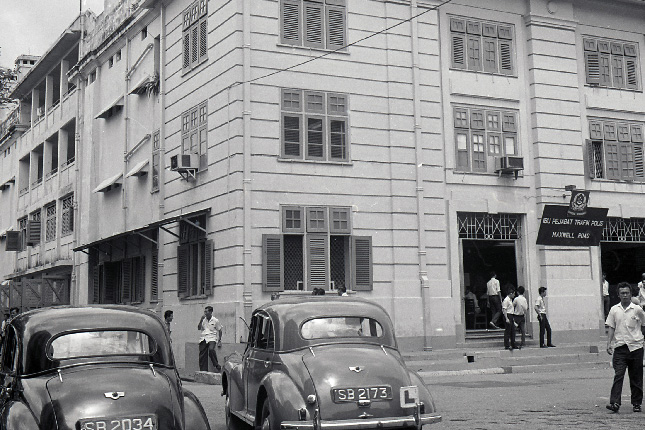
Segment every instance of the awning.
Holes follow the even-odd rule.
[[[15,183],[15,176],[10,179],[6,181],[0,185],[0,191],[4,191],[5,189],[9,188],[9,184],[14,183]]]
[[[148,173],[148,169],[146,168],[149,162],[148,158],[145,160],[138,163],[126,174],[126,179],[127,177],[136,176],[142,176]]]
[[[5,237],[7,232],[13,230],[13,226],[11,226],[5,229],[0,230],[0,237]]]
[[[100,183],[100,185],[93,190],[94,193],[101,192],[105,192],[109,191],[114,187],[120,185],[119,179],[120,180],[124,174],[120,173],[119,173],[114,176],[107,179]]]
[[[110,117],[123,107],[124,100],[124,96],[120,96],[116,100],[103,109],[101,110],[99,114],[95,116],[95,120],[101,118],[106,119]]]
[[[187,219],[210,213],[210,208],[206,208],[185,213],[169,217],[162,220],[154,222],[138,228],[133,229],[105,238],[94,241],[77,247],[72,250],[76,252],[81,251],[85,249],[90,248],[109,241],[135,234],[143,233],[150,230],[175,222],[179,222],[183,219]]]
[[[129,93],[130,94],[135,94],[140,95],[145,93],[146,91],[146,84],[151,80],[151,76],[149,75],[145,75],[133,88]]]

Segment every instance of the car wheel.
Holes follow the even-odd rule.
[[[271,415],[271,409],[270,404],[268,399],[265,399],[262,408],[260,424],[259,430],[273,430],[271,423],[272,419]]]
[[[229,430],[243,430],[244,427],[241,421],[235,416],[231,413],[230,406],[230,398],[227,393],[225,400],[225,410],[226,428]]]

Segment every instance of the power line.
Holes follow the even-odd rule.
[[[398,26],[411,21],[431,11],[437,10],[440,7],[452,2],[454,0],[445,0],[445,1],[418,14],[377,32],[375,32],[353,42],[335,49],[335,50],[326,52],[318,56],[309,59],[302,62],[286,68],[277,70],[262,76],[254,78],[246,82],[236,82],[230,85],[229,89],[245,83],[250,83],[293,69],[317,60],[360,43],[370,38],[387,32],[397,27]]]

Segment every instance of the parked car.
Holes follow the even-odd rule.
[[[18,315],[8,322],[3,333],[0,349],[0,430],[68,429],[83,430],[211,430],[204,410],[196,396],[183,388],[174,362],[169,336],[162,321],[156,314],[127,306],[98,306],[76,307],[68,306],[33,310]]]
[[[336,296],[303,296],[274,300],[253,311],[247,345],[242,356],[234,355],[227,360],[223,368],[222,387],[226,400],[225,410],[228,429],[236,428],[242,422],[263,430],[375,429],[417,427],[441,421],[430,393],[418,375],[407,368],[398,350],[392,323],[386,311],[379,305],[362,299]]]

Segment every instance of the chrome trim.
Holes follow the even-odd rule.
[[[406,416],[404,417],[393,417],[366,419],[336,420],[329,420],[320,422],[319,430],[358,430],[409,427],[416,427],[414,416]],[[286,421],[281,423],[281,430],[314,430],[315,427],[313,422],[291,421]],[[427,425],[437,423],[442,421],[442,417],[437,414],[425,414],[421,416],[420,425]]]

